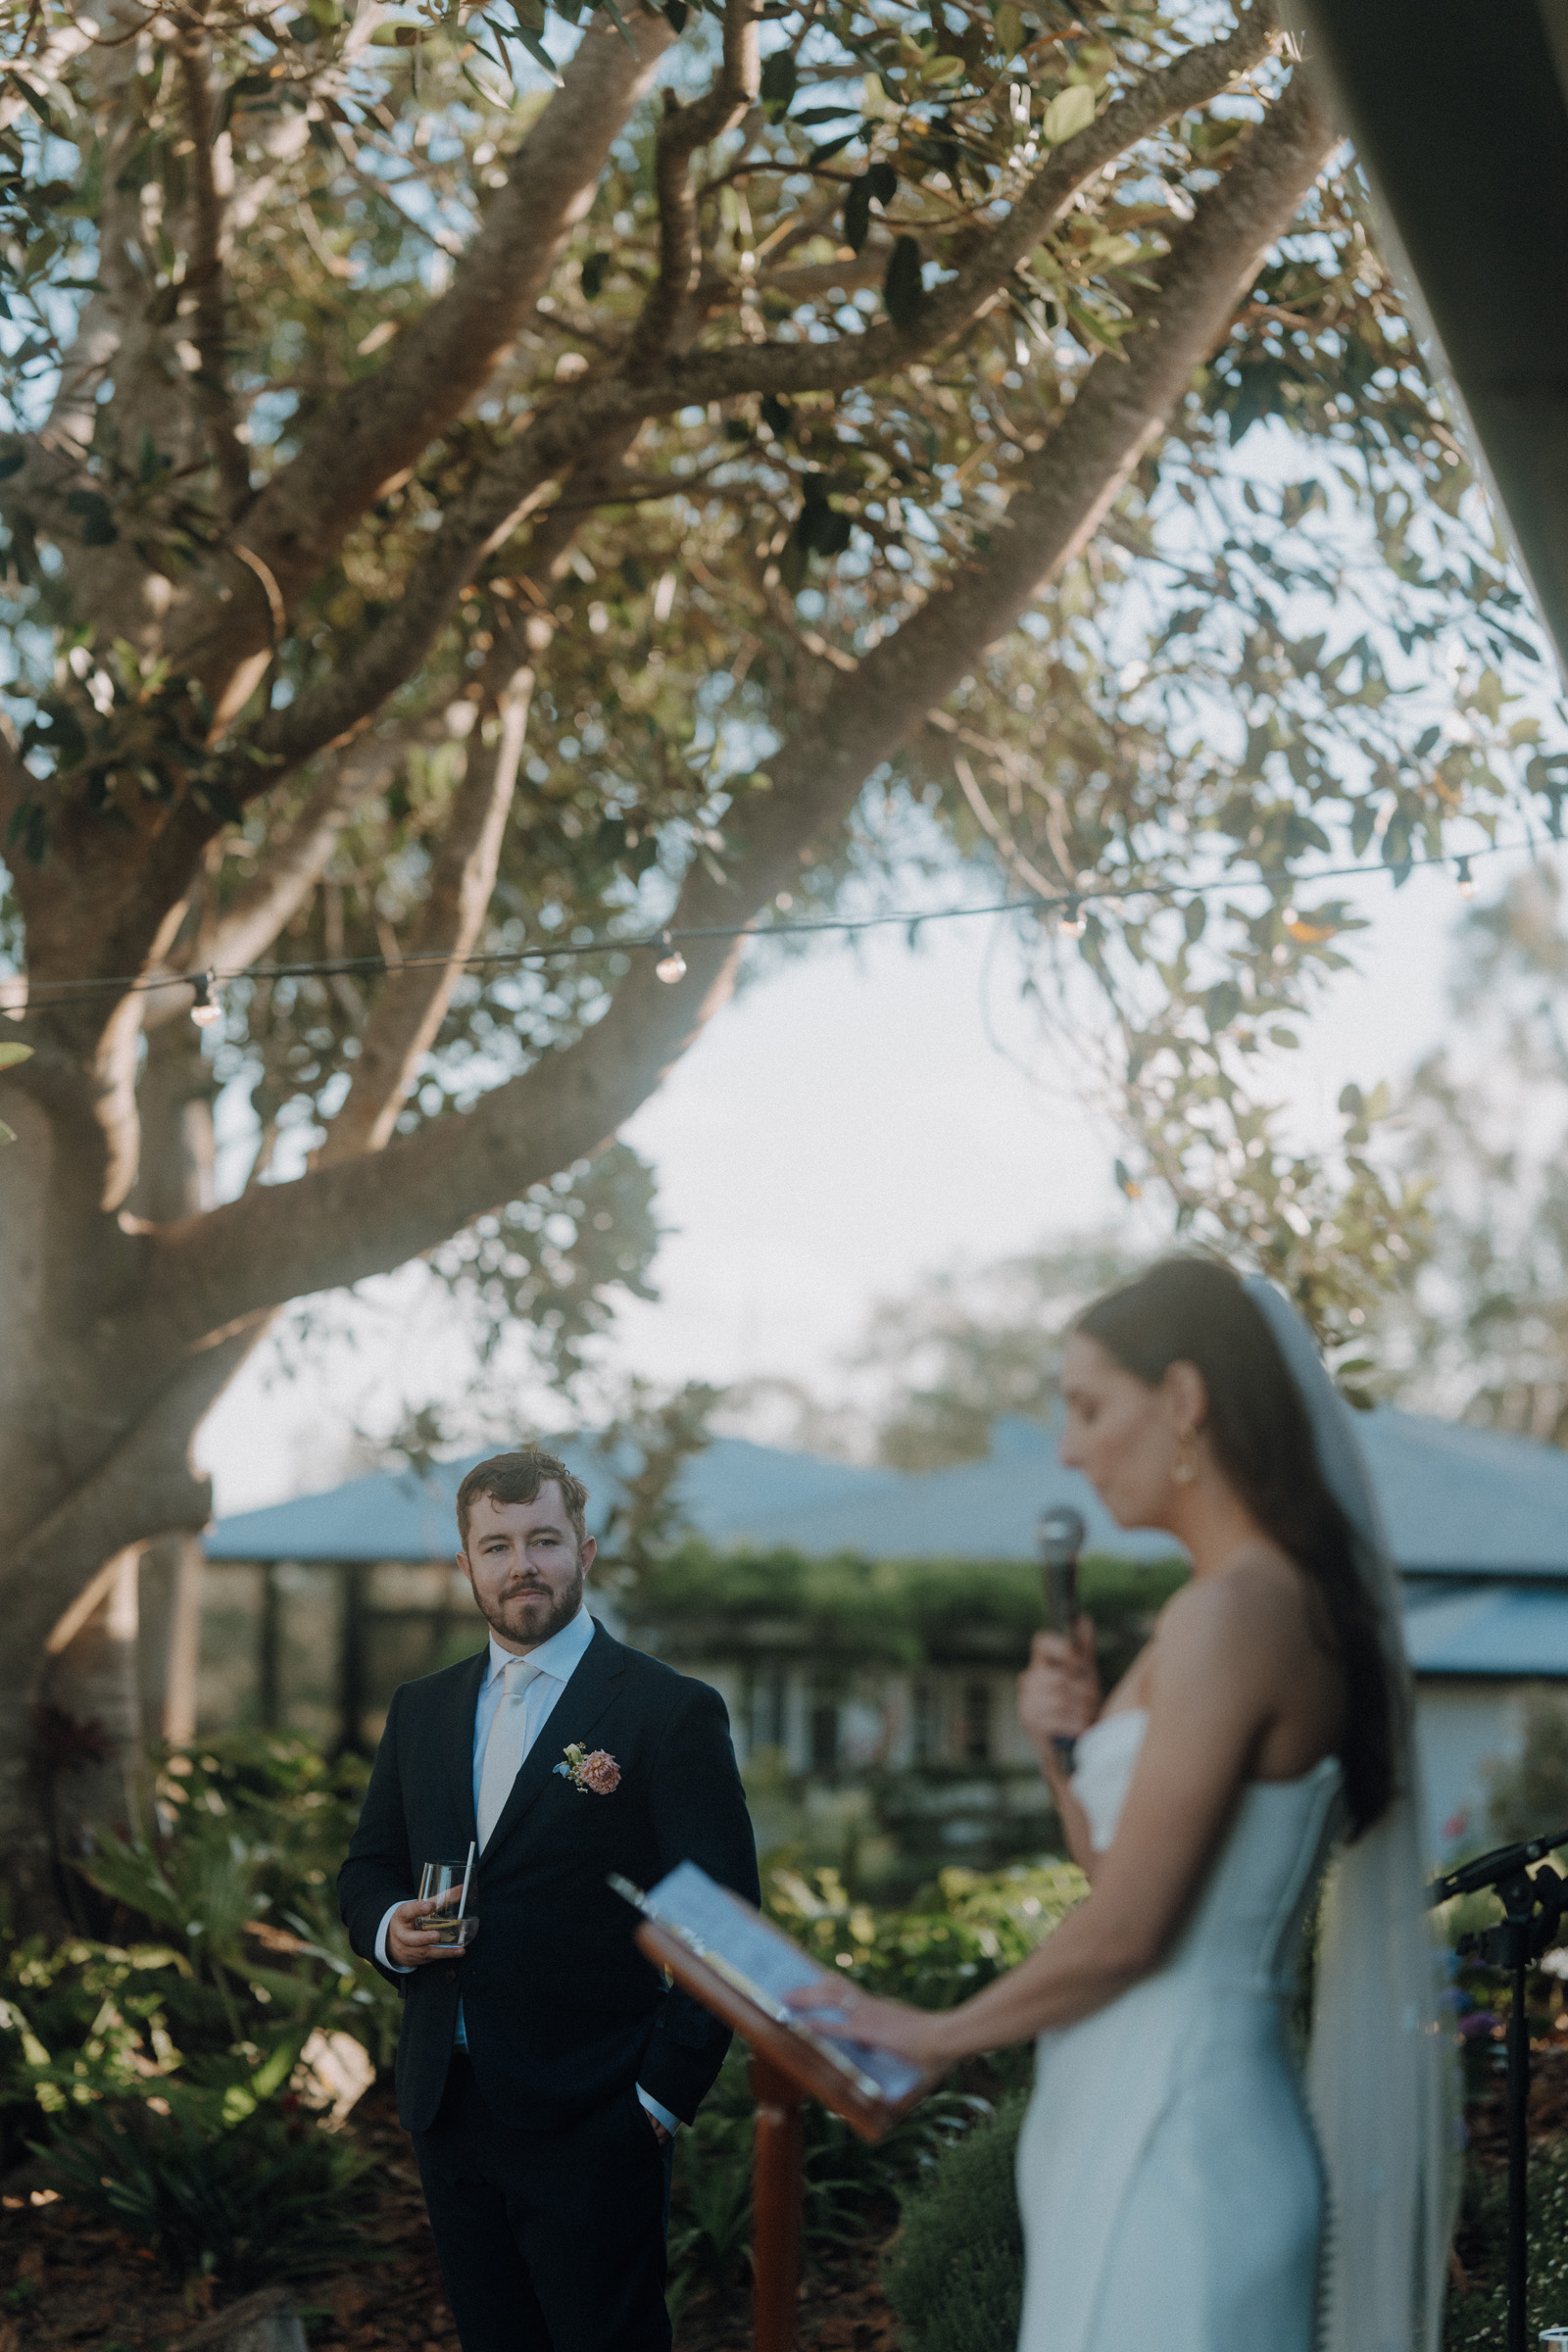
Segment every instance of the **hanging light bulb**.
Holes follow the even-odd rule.
[[[666,952],[656,965],[656,974],[659,980],[668,985],[674,985],[684,977],[688,968],[684,956],[674,945],[667,930],[662,936],[662,944]]]
[[[1075,893],[1068,896],[1058,916],[1058,929],[1064,935],[1071,938],[1083,938],[1088,923],[1080,898]]]
[[[1456,858],[1456,887],[1461,898],[1467,901],[1474,899],[1476,888],[1471,867],[1471,859],[1467,854]]]
[[[199,1028],[207,1028],[220,1022],[222,1017],[222,1006],[213,996],[213,975],[209,972],[196,975],[193,985],[194,997],[191,1011],[191,1019]]]

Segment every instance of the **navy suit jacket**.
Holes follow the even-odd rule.
[[[470,2059],[488,2105],[519,2127],[550,2133],[639,2082],[655,2100],[689,2122],[718,2073],[729,2031],[654,1968],[634,1946],[635,1913],[605,1883],[612,1871],[646,1888],[686,1858],[752,1902],[760,1899],[755,1845],[721,1698],[709,1687],[618,1642],[600,1626],[522,1765],[475,1872],[479,1936],[461,1960],[430,1962],[395,1980],[406,1998],[396,2065],[400,2119],[415,2132],[431,2127],[445,2087],[460,1993]],[[386,1909],[416,1891],[421,1863],[465,1854],[473,1836],[472,1729],[489,1651],[396,1690],[338,1890],[353,1948],[369,1959]],[[612,1753],[621,1773],[611,1795],[584,1794],[554,1770],[568,1742]]]

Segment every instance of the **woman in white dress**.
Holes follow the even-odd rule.
[[[1074,1638],[1037,1637],[1019,1707],[1092,1891],[1031,1957],[956,2009],[936,2015],[852,1992],[821,2023],[932,2067],[1038,2034],[1036,2083],[1017,2157],[1027,2262],[1020,2352],[1436,2352],[1451,2204],[1450,2046],[1439,2027],[1438,1979],[1425,1922],[1406,1682],[1394,1583],[1351,1428],[1304,1328],[1272,1287],[1198,1258],[1168,1260],[1084,1314],[1065,1348],[1063,1463],[1082,1469],[1120,1525],[1166,1529],[1189,1551],[1194,1571],[1120,1685],[1102,1699],[1087,1618]],[[1323,1914],[1311,2055],[1304,2096],[1289,2032],[1302,1929],[1336,1848]],[[1056,1737],[1079,1742],[1070,1779],[1057,1763]]]

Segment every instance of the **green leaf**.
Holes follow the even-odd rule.
[[[1004,0],[1004,5],[997,10],[995,18],[995,28],[998,45],[1004,55],[1009,58],[1017,54],[1025,44],[1024,22],[1021,10],[1009,0]]]
[[[845,199],[843,220],[845,241],[858,256],[863,248],[869,230],[871,189],[868,175],[862,175],[852,182]]]
[[[861,136],[859,128],[856,127],[828,141],[820,143],[812,148],[808,160],[809,167],[813,169],[830,160]]]
[[[884,279],[884,303],[894,323],[903,328],[911,328],[917,323],[925,303],[920,248],[913,236],[902,235],[897,238]]]
[[[1093,90],[1086,84],[1075,84],[1063,89],[1049,103],[1041,122],[1044,136],[1051,145],[1059,144],[1083,131],[1094,121],[1096,104]]]
[[[1189,944],[1196,944],[1201,937],[1206,924],[1207,914],[1206,903],[1200,898],[1195,898],[1189,901],[1184,911],[1184,929]]]
[[[760,413],[761,420],[776,438],[782,439],[790,427],[792,419],[791,410],[787,401],[779,396],[768,394],[763,397],[760,405]]]
[[[55,132],[58,126],[47,103],[27,82],[13,71],[6,77],[28,108],[50,132]]]
[[[513,0],[514,13],[520,26],[538,35],[544,35],[548,23],[548,11],[543,0]]]
[[[639,55],[635,42],[616,0],[600,0],[609,16],[635,58]]]
[[[542,41],[519,22],[514,34],[545,73],[555,87],[559,88],[564,86],[559,70]],[[612,5],[612,0],[607,0],[607,4]]]
[[[31,1057],[34,1049],[24,1044],[14,1042],[0,1043],[0,1069],[11,1067]]]
[[[865,175],[872,199],[885,208],[897,194],[899,172],[891,163],[884,161],[871,163]]]
[[[777,123],[788,112],[798,89],[798,69],[793,52],[785,47],[771,52],[762,64],[760,81],[760,95],[768,121]]]
[[[678,37],[684,30],[690,12],[685,0],[666,0],[661,11]]]
[[[105,546],[116,543],[119,536],[108,502],[100,493],[78,490],[69,494],[66,501],[67,508],[80,518],[79,537],[82,544],[88,546]]]
[[[1241,989],[1234,980],[1225,980],[1217,983],[1207,991],[1204,1001],[1205,1017],[1210,1036],[1216,1036],[1233,1022],[1241,1010],[1244,1002]]]
[[[607,270],[612,258],[609,252],[599,251],[587,256],[580,266],[579,277],[582,294],[587,301],[594,301],[601,291]]]

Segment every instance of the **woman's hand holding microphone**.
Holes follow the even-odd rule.
[[[1096,1657],[1096,1640],[1092,1618],[1082,1613],[1071,1635],[1042,1632],[1034,1636],[1029,1666],[1018,1677],[1018,1717],[1025,1735],[1038,1755],[1047,1778],[1054,1787],[1066,1778],[1063,1762],[1054,1743],[1059,1740],[1075,1740],[1099,1718],[1102,1695]]]

